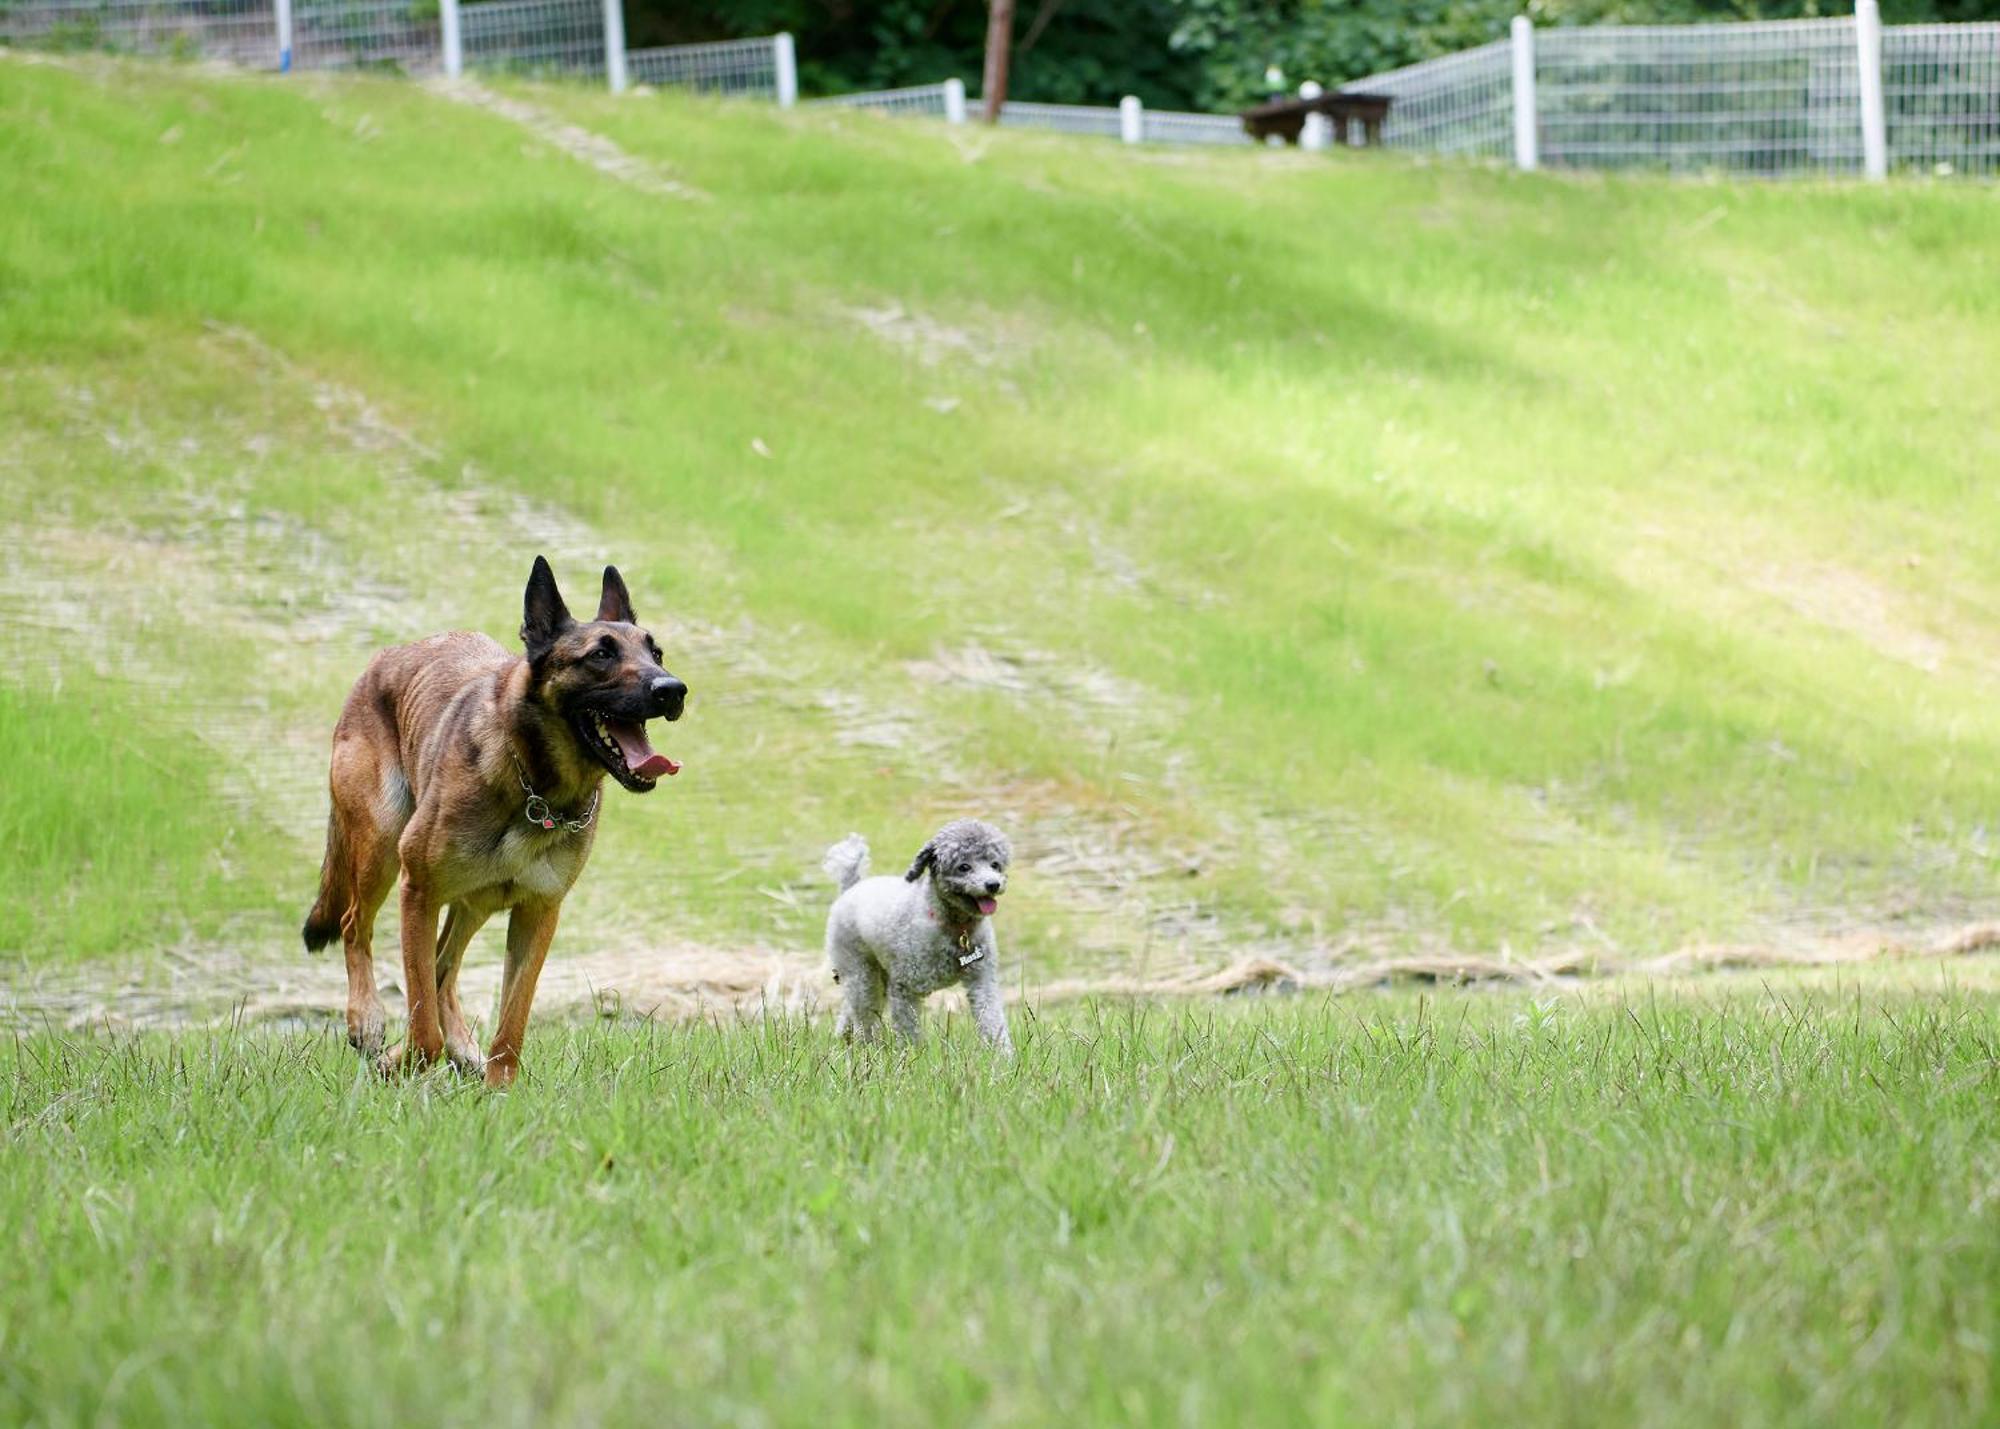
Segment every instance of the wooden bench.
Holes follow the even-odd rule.
[[[1350,120],[1361,123],[1366,145],[1380,147],[1382,126],[1393,100],[1390,96],[1333,91],[1315,97],[1277,100],[1242,111],[1241,119],[1246,132],[1259,144],[1272,135],[1280,136],[1288,145],[1299,145],[1307,116],[1317,113],[1330,118],[1337,146],[1348,145]]]

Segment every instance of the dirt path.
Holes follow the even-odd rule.
[[[1316,991],[1337,994],[1400,983],[1568,988],[1613,978],[1692,978],[1715,972],[1796,969],[1854,969],[1913,961],[1963,958],[2000,948],[2000,923],[1979,923],[1917,934],[1865,932],[1786,945],[1693,945],[1651,958],[1613,963],[1592,952],[1513,960],[1466,954],[1358,958],[1324,967],[1304,969],[1270,957],[1249,957],[1224,966],[1158,976],[1048,979],[1009,990],[1016,1005],[1050,1006],[1090,997],[1193,998]],[[0,992],[0,1027],[141,1030],[227,1024],[333,1023],[344,1009],[345,979],[338,956],[251,960],[218,947],[168,950],[139,961],[52,969],[9,969]],[[754,949],[632,946],[550,958],[540,986],[536,1012],[541,1018],[634,1017],[669,1021],[823,1011],[834,1005],[836,990],[818,958]],[[497,960],[467,964],[461,987],[477,1022],[495,1004],[500,968]],[[377,965],[393,1015],[402,1012],[391,947]],[[962,1011],[963,999],[948,993],[937,1005]]]
[[[478,82],[464,78],[430,80],[426,86],[446,99],[484,109],[518,125],[546,144],[620,182],[651,195],[689,201],[706,201],[712,196],[672,177],[658,164],[633,156],[607,137],[560,119],[531,102],[494,92]]]

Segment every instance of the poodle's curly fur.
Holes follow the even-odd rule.
[[[903,1038],[919,1040],[921,999],[944,987],[962,982],[978,1031],[996,1049],[1012,1052],[996,965],[998,949],[990,914],[1006,887],[1011,848],[1001,831],[979,820],[958,820],[946,825],[922,848],[903,877],[868,877],[869,846],[855,833],[829,849],[823,866],[841,889],[827,916],[826,950],[844,997],[836,1028],[843,1037],[871,1042],[877,1035],[885,997],[891,1023]]]

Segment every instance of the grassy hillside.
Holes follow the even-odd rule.
[[[1988,186],[1761,187],[1547,178],[1364,158],[1179,152],[576,91],[513,90],[508,113],[394,82],[0,58],[0,541],[6,555],[0,635],[0,947],[40,962],[178,948],[287,959],[316,874],[326,731],[371,648],[454,625],[511,633],[531,556],[546,551],[573,592],[614,559],[696,697],[666,746],[688,770],[651,799],[617,798],[559,947],[812,948],[823,845],[855,827],[892,866],[943,816],[980,811],[1015,831],[1024,857],[1005,931],[1023,973],[1215,963],[1257,947],[1322,962],[1364,947],[1652,952],[1684,942],[1946,919],[1991,908],[2000,733],[2000,203]]]

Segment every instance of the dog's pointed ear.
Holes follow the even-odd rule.
[[[608,566],[604,569],[602,594],[596,617],[598,621],[611,621],[636,624],[637,620],[626,586],[615,566]]]
[[[934,838],[925,844],[916,856],[905,876],[906,881],[917,882],[926,870],[934,867],[936,856],[936,842]]]
[[[530,661],[536,660],[547,651],[574,622],[557,587],[552,570],[545,558],[537,555],[527,584],[524,599],[524,618],[520,633]]]

